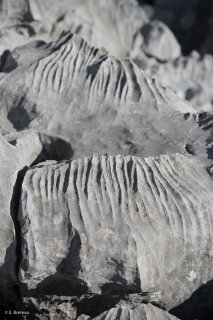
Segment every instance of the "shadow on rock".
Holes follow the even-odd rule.
[[[192,294],[190,298],[180,305],[174,308],[169,312],[182,320],[212,320],[213,318],[213,280],[212,280],[203,285],[199,288]]]

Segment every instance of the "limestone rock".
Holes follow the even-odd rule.
[[[98,152],[114,155],[119,154],[145,156],[157,156],[163,153],[186,153],[186,146],[190,146],[191,153],[201,158],[205,163],[207,133],[198,128],[196,120],[192,117],[186,122],[184,113],[193,113],[194,109],[191,105],[177,97],[173,92],[161,86],[158,81],[150,80],[135,64],[128,60],[122,61],[116,59],[107,54],[106,50],[99,50],[91,46],[78,36],[66,33],[56,42],[47,45],[40,41],[18,48],[6,57],[0,76],[1,114],[18,130],[32,127],[44,134],[57,137],[69,143],[75,159]]]
[[[213,67],[213,59],[211,55],[206,55],[202,58],[198,53],[194,52],[188,57],[181,57],[177,59],[158,66],[159,67],[154,66],[152,76],[160,80],[163,85],[170,88],[174,91],[181,97],[189,100],[198,112],[204,111],[209,112],[213,111],[213,103],[212,105],[213,98],[212,89],[213,79],[212,75]]]
[[[112,320],[116,319],[121,320],[173,320],[177,319],[177,318],[162,310],[150,304],[142,304],[140,305],[134,305],[130,307],[124,306],[114,308],[108,311],[97,317],[93,318],[93,320]]]
[[[1,290],[0,295],[4,295],[5,286],[17,281],[17,272],[16,261],[19,257],[16,256],[16,227],[13,220],[17,220],[18,209],[17,205],[18,201],[18,191],[20,187],[16,184],[19,172],[34,161],[40,152],[42,147],[37,133],[31,130],[31,131],[22,132],[18,137],[15,133],[12,135],[6,137],[0,136],[0,204],[1,202],[0,211],[0,217],[1,221],[0,228],[0,240],[1,244],[0,249],[0,276]]]
[[[212,52],[212,4],[210,0],[173,0],[109,0],[0,0],[0,241],[0,318],[5,315],[4,310],[30,310],[29,318],[47,320],[70,319],[74,320],[111,319],[129,320],[148,319],[175,319],[164,308],[181,319],[194,320],[212,319],[212,303],[213,213],[213,134],[212,57],[209,53],[203,56],[190,50],[197,50],[201,53]]]
[[[76,299],[71,297],[65,296],[43,296],[45,297],[37,298],[25,298],[24,301],[27,310],[29,310],[31,318],[32,318],[36,320],[50,320],[48,319],[55,320],[73,320],[77,319],[77,309],[73,305]]]
[[[197,160],[177,154],[173,156],[165,155],[158,158],[149,158],[100,156],[96,155],[90,158],[51,165],[40,164],[26,173],[23,183],[19,217],[22,239],[22,261],[20,271],[20,279],[31,289],[35,289],[39,292],[56,292],[60,289],[60,295],[77,292],[91,292],[104,294],[138,292],[146,293],[148,300],[153,301],[169,309],[185,300],[199,286],[212,278],[212,226],[213,190],[210,178]]]
[[[153,20],[153,21],[143,27],[142,32],[142,33],[144,37],[143,49],[147,54],[156,58],[161,61],[165,61],[177,58],[179,57],[181,53],[181,49],[179,44],[175,38],[175,37],[168,27],[161,22]]]

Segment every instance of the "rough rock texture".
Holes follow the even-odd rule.
[[[213,162],[212,29],[212,0],[108,0],[0,0],[0,232],[0,319],[57,319],[88,320],[97,319],[119,320],[148,319],[174,319],[173,315],[183,320],[213,320],[213,281],[212,277],[213,211]]]
[[[130,307],[123,306],[116,308],[112,309],[97,317],[93,318],[95,320],[111,320],[115,319],[122,320],[168,320],[173,320],[177,319],[176,317],[172,316],[166,312],[150,304],[146,304],[144,305],[134,305]]]
[[[4,290],[13,283],[17,282],[17,273],[16,262],[18,258],[16,254],[16,248],[17,244],[16,239],[16,227],[13,222],[16,218],[18,211],[17,203],[19,194],[16,184],[18,175],[25,167],[30,165],[34,161],[41,151],[42,147],[37,133],[33,131],[26,131],[18,136],[13,134],[14,135],[7,136],[7,139],[0,134],[0,182],[1,180],[0,189],[0,217],[1,221],[0,228],[0,282],[1,286],[0,295],[2,295]],[[33,140],[33,146],[31,145]]]
[[[135,64],[128,60],[120,61],[108,55],[106,51],[95,49],[77,36],[67,33],[55,43],[47,45],[41,42],[37,42],[18,48],[6,57],[2,70],[0,81],[0,93],[2,97],[2,104],[1,111],[17,130],[33,127],[48,135],[54,135],[64,140],[73,151],[73,157],[77,158],[97,152],[113,154],[128,154],[142,156],[156,156],[164,153],[189,152],[203,159],[207,158],[206,147],[207,133],[199,129],[195,117],[185,118],[184,114],[193,113],[195,109],[185,101],[180,99],[169,90],[162,87],[157,81],[149,79]]]
[[[166,61],[172,59],[178,58],[179,57],[181,53],[181,49],[179,43],[177,42],[169,28],[165,26],[162,22],[156,21],[155,20],[150,23],[146,25],[144,25],[142,32],[144,36],[144,43],[142,47],[144,51],[147,55],[152,56],[156,58],[161,61]]]
[[[56,320],[73,320],[78,318],[77,314],[77,310],[75,306],[74,305],[76,299],[65,296],[57,297],[59,296],[46,296],[39,299],[40,298],[25,298],[24,301],[28,309],[30,308],[30,313],[32,318],[42,320],[49,320],[47,319]],[[89,318],[85,315],[85,319]],[[82,316],[82,320],[84,319]]]
[[[212,215],[213,197],[213,189],[207,173],[193,160],[178,154],[174,156],[162,156],[158,158],[117,157],[97,156],[67,163],[51,165],[39,165],[26,173],[23,183],[19,218],[22,235],[22,260],[20,272],[21,280],[31,289],[49,290],[55,293],[59,288],[61,294],[76,287],[76,290],[88,290],[93,293],[146,292],[150,299],[169,309],[189,297],[193,290],[212,278],[212,239],[211,234],[213,219]],[[60,280],[64,282],[63,289],[56,286]]]
[[[63,320],[61,319],[70,320],[115,320],[113,319],[122,320],[173,320],[178,319],[167,312],[156,307],[150,304],[139,304],[121,305],[111,309],[95,317],[82,314],[78,317],[77,310],[74,306],[76,299],[64,296],[60,297],[52,296],[47,296],[41,300],[33,298],[24,300],[31,306],[34,318],[37,319],[45,320],[50,318],[52,320]]]
[[[198,111],[213,111],[213,98],[212,89],[213,79],[212,75],[213,67],[213,57],[210,55],[206,55],[202,58],[197,52],[193,52],[190,56],[186,57],[181,57],[179,58],[161,65],[157,69],[155,65],[152,75],[160,80],[163,85],[170,88],[176,92],[180,96],[185,99],[190,101]]]

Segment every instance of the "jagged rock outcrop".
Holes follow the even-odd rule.
[[[84,1],[66,0],[60,1],[60,5],[57,1],[50,0],[46,1],[36,0],[12,0],[4,1],[2,11],[4,25],[3,34],[12,28],[16,33],[22,44],[29,42],[31,38],[35,40],[37,33],[42,39],[47,37],[48,41],[57,39],[62,31],[67,30],[78,34],[93,45],[99,48],[103,47],[118,58],[125,58],[131,55],[132,49],[136,50],[139,57],[141,52],[146,52],[148,56],[152,56],[164,61],[175,58],[180,56],[181,50],[179,45],[174,35],[163,22],[155,21],[150,20],[145,10],[139,6],[136,0],[112,0],[105,3],[101,0]],[[13,49],[13,43],[5,42],[3,46],[7,49]],[[141,40],[139,47],[135,43],[135,37],[137,33]],[[158,41],[157,50],[155,50],[156,46],[156,41]],[[20,33],[26,36],[21,38]],[[4,43],[5,37],[2,37]],[[10,36],[14,35],[10,32]],[[14,39],[16,43],[15,35]]]
[[[0,249],[0,318],[16,316],[24,319],[55,320],[63,319],[80,320],[133,320],[176,319],[173,315],[183,320],[212,320],[213,274],[212,268],[213,252],[213,185],[213,136],[212,55],[199,55],[212,50],[212,5],[210,0],[169,1],[165,0],[0,0]],[[197,50],[186,56],[192,49]]]
[[[62,296],[44,296],[46,297],[38,298],[25,298],[24,300],[27,310],[30,310],[30,317],[36,320],[45,320],[49,319],[54,320],[74,320],[78,318],[77,313],[77,309],[75,305],[76,299],[77,301],[76,297]]]
[[[151,304],[122,304],[106,311],[97,316],[93,316],[82,313],[79,317],[79,312],[84,310],[78,310],[77,305],[77,298],[64,296],[59,297],[55,296],[46,296],[41,299],[36,298],[24,299],[28,307],[30,306],[31,314],[35,319],[44,320],[48,319],[55,320],[63,320],[61,319],[70,320],[112,320],[116,319],[121,320],[172,320],[179,319],[167,312]],[[92,310],[93,313],[98,313],[98,310]]]
[[[117,319],[120,320],[173,320],[177,319],[177,318],[162,310],[150,304],[142,304],[140,305],[134,305],[130,307],[124,306],[117,307],[110,310],[97,317],[93,318],[93,320],[111,320]],[[91,318],[88,318],[88,320],[92,320]]]
[[[161,61],[166,61],[172,59],[178,58],[181,54],[181,49],[179,44],[176,40],[174,36],[168,27],[161,22],[154,20],[143,26],[142,33],[144,37],[144,43],[142,46],[140,51],[144,51],[148,56],[152,56],[156,58]]]
[[[41,164],[27,171],[23,183],[19,217],[22,239],[22,261],[20,271],[20,280],[25,283],[29,289],[36,289],[40,292],[50,292],[55,293],[60,289],[60,295],[66,295],[66,291],[73,292],[115,293],[146,292],[147,299],[169,308],[179,304],[203,283],[212,278],[212,223],[213,191],[211,180],[196,160],[177,154],[173,156],[164,155],[158,158],[151,158],[96,156],[80,160],[49,165]],[[63,287],[57,288],[59,283],[63,283]]]
[[[186,122],[184,114],[194,112],[193,107],[183,100],[179,99],[174,93],[164,88],[157,82],[148,78],[135,64],[128,60],[120,61],[108,55],[105,50],[99,50],[91,46],[78,36],[66,33],[57,42],[47,45],[42,42],[37,42],[18,48],[6,57],[2,66],[0,77],[0,94],[2,98],[1,113],[8,118],[12,125],[18,130],[33,127],[47,135],[58,137],[70,144],[75,159],[97,152],[113,154],[128,154],[142,156],[157,156],[163,153],[186,152],[186,146],[190,146],[191,153],[203,159],[207,158],[206,147],[207,133],[199,129],[194,116]]]
[[[163,85],[170,88],[176,92],[180,96],[185,99],[190,101],[194,107],[199,111],[197,112],[206,111],[213,112],[213,98],[212,89],[213,79],[212,75],[213,65],[213,59],[211,55],[206,55],[202,58],[198,53],[194,52],[188,57],[181,57],[178,59],[159,65],[157,69],[154,65],[154,70],[152,74],[155,78],[159,79]],[[152,70],[148,70],[149,73]]]
[[[25,167],[30,165],[34,161],[41,151],[42,147],[37,133],[31,130],[29,131],[23,132],[17,136],[16,133],[4,136],[0,135],[0,212],[0,217],[1,221],[0,228],[0,285],[1,285],[0,294],[1,300],[0,305],[4,302],[4,298],[7,299],[7,287],[11,287],[11,283],[17,283],[17,269],[16,262],[18,258],[16,248],[17,244],[16,231],[16,226],[14,221],[16,221],[18,212],[19,192],[20,185],[16,185],[18,175]]]

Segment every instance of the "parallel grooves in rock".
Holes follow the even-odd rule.
[[[120,320],[173,320],[178,319],[167,312],[156,307],[150,304],[137,304],[135,305],[125,306],[120,306],[116,308],[111,309],[96,317],[91,319],[96,320],[115,320],[113,319]]]
[[[140,280],[141,284],[141,290],[151,292],[159,291],[159,301],[166,305],[175,302],[175,286],[184,282],[189,278],[191,273],[196,275],[193,283],[188,279],[186,287],[183,291],[183,297],[188,296],[195,284],[198,286],[210,278],[212,271],[205,263],[205,259],[211,259],[209,252],[211,247],[212,213],[212,189],[207,175],[200,179],[200,168],[196,161],[177,154],[173,156],[161,156],[157,158],[140,158],[128,156],[103,156],[95,155],[91,157],[60,164],[42,166],[33,168],[27,172],[23,185],[22,197],[23,201],[19,219],[21,223],[27,217],[31,222],[27,233],[23,234],[24,239],[24,248],[29,252],[25,256],[32,279],[28,280],[24,270],[20,270],[23,278],[31,288],[49,275],[54,275],[58,264],[67,256],[67,252],[73,233],[77,232],[81,240],[80,256],[82,250],[80,277],[95,292],[107,282],[113,282],[125,291],[129,288],[138,291],[136,283]],[[173,272],[180,272],[174,281],[170,281]],[[49,252],[54,251],[54,257],[49,258]],[[41,229],[34,230],[34,226],[42,226]],[[136,243],[136,247],[132,247],[131,243]]]
[[[92,47],[85,41],[77,36],[70,33],[64,33],[61,37],[58,42],[50,44],[45,56],[40,56],[40,49],[34,49],[38,51],[38,62],[33,58],[31,64],[24,65],[23,63],[11,73],[5,75],[5,84],[9,83],[18,72],[22,74],[19,80],[22,91],[26,91],[28,101],[39,106],[45,104],[47,100],[68,99],[66,102],[75,109],[71,98],[72,94],[80,106],[82,103],[87,110],[93,110],[107,102],[113,102],[118,106],[124,103],[141,103],[146,104],[149,100],[149,105],[155,108],[168,103],[173,105],[175,109],[177,108],[167,93],[159,84],[154,81],[148,80],[140,69],[132,62],[128,60],[120,61],[108,55],[105,50]],[[184,107],[185,111],[194,111],[192,107],[183,101],[179,100],[177,104]],[[30,77],[33,81],[29,82]],[[81,92],[78,98],[79,92]]]

